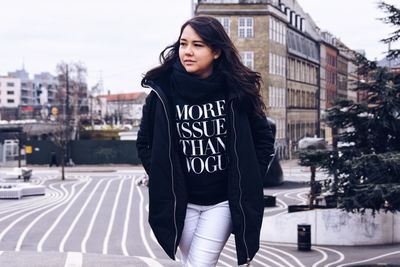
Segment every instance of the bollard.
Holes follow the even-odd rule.
[[[297,226],[298,238],[298,250],[301,251],[310,251],[311,249],[311,225],[307,224],[300,224]]]

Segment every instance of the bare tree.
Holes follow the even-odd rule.
[[[87,70],[83,63],[79,62],[72,63],[68,64],[64,62],[62,62],[57,65],[57,69],[60,89],[59,94],[59,98],[61,101],[63,107],[63,115],[66,119],[68,123],[72,126],[71,136],[71,140],[77,139],[78,129],[79,129],[80,119],[82,115],[87,115],[88,111],[87,89],[87,85],[86,80]]]
[[[125,99],[123,98],[121,94],[117,94],[116,100],[114,105],[113,105],[115,109],[114,112],[115,121],[117,125],[123,123],[123,102]]]
[[[81,117],[83,114],[87,114],[87,89],[86,78],[87,70],[83,63],[79,62],[69,64],[62,62],[57,65],[57,69],[59,85],[59,90],[56,97],[59,103],[60,111],[55,120],[56,130],[53,135],[53,143],[60,149],[61,153],[62,180],[66,179],[64,171],[65,164],[70,162],[68,146],[71,140],[77,139],[78,135]]]
[[[69,124],[65,122],[64,118],[60,117],[59,118],[55,123],[56,127],[55,128],[55,132],[53,132],[53,140],[52,138],[53,143],[57,146],[60,151],[60,156],[61,176],[61,180],[65,180],[65,169],[67,152],[67,148],[68,144],[71,140],[71,136],[72,128]]]
[[[93,131],[94,127],[93,117],[97,117],[97,113],[94,114],[94,101],[96,101],[96,107],[100,106],[100,102],[99,98],[95,97],[101,92],[102,88],[102,82],[100,81],[93,86],[92,87],[89,93],[90,105],[89,109],[90,115],[90,121],[92,129]]]

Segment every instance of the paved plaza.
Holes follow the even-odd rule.
[[[179,262],[170,261],[157,243],[147,223],[148,203],[147,188],[136,185],[135,181],[144,175],[143,169],[139,167],[123,166],[78,166],[66,168],[66,181],[60,181],[60,168],[33,167],[33,175],[30,183],[46,186],[45,196],[35,196],[25,197],[19,200],[0,200],[0,266],[24,266],[35,267],[60,266],[64,267],[115,266],[180,266]],[[313,246],[311,252],[299,252],[296,244],[270,243],[262,242],[259,252],[253,261],[251,266],[286,266],[290,267],[347,266],[395,266],[400,263],[400,245],[363,246],[358,247],[324,246]],[[277,207],[265,208],[265,217],[287,212],[287,205],[306,203],[308,189],[307,184],[309,173],[307,168],[297,166],[296,161],[284,161],[285,183],[281,186],[265,189],[265,193],[277,196]],[[231,237],[221,255],[218,266],[237,266],[233,236]],[[4,177],[7,168],[1,168],[0,179]],[[321,179],[325,177],[320,171],[317,176]],[[13,182],[21,182],[15,178]]]

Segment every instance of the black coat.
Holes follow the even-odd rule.
[[[143,108],[143,115],[137,139],[137,147],[139,156],[146,171],[149,175],[149,223],[159,243],[168,255],[174,260],[184,224],[187,205],[187,189],[183,172],[179,157],[178,143],[176,135],[173,111],[169,95],[168,85],[161,86],[160,83],[151,82],[147,83],[152,89]],[[240,265],[250,262],[255,255],[259,248],[260,233],[263,215],[263,186],[262,177],[266,172],[270,159],[274,152],[274,137],[270,126],[266,118],[257,115],[253,112],[248,112],[249,108],[236,96],[231,94],[226,101],[228,133],[227,145],[228,165],[228,197],[232,220],[235,239],[238,263]]]

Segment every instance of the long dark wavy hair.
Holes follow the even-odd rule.
[[[147,87],[147,80],[156,80],[172,70],[173,65],[179,57],[179,52],[180,40],[182,33],[186,26],[190,25],[194,30],[213,51],[221,51],[220,57],[214,61],[214,70],[220,71],[223,75],[228,85],[230,90],[234,90],[240,97],[246,99],[246,102],[250,104],[259,115],[264,114],[265,106],[260,93],[260,89],[262,81],[260,73],[251,70],[242,63],[238,51],[232,42],[219,21],[213,17],[205,16],[197,16],[184,23],[181,28],[178,40],[173,44],[167,47],[160,53],[159,60],[161,65],[152,69],[145,74],[141,82],[142,87]]]

